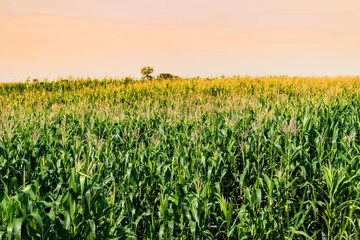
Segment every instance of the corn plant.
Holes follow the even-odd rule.
[[[360,145],[358,133],[360,129],[360,77],[313,78],[285,77],[235,77],[229,78],[159,79],[148,81],[129,81],[121,79],[61,79],[51,82],[0,84],[0,239],[240,239],[358,239],[360,226]]]

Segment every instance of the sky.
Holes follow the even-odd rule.
[[[72,77],[123,77],[128,76],[137,78],[141,76],[140,69],[144,66],[154,67],[154,75],[166,72],[185,77],[205,76],[262,75],[314,76],[333,75],[360,75],[360,1],[356,0],[194,0],[171,1],[165,0],[0,0],[0,82],[13,82],[24,81],[28,78],[49,79]]]

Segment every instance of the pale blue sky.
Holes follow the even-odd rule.
[[[149,65],[155,67],[155,74],[166,71],[180,76],[255,75],[278,74],[299,75],[319,75],[360,74],[360,1],[350,0],[345,1],[335,0],[277,0],[273,1],[257,0],[230,0],[226,1],[204,0],[193,1],[137,0],[105,0],[101,1],[89,0],[0,0],[0,81],[20,81],[29,76],[33,78],[54,78],[71,75],[77,77],[130,76],[139,77],[141,66]]]

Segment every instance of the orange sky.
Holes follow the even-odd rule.
[[[360,1],[350,0],[345,1],[331,0],[280,0],[272,1],[258,0],[254,1],[238,0],[221,1],[209,0],[199,0],[195,3],[189,0],[180,1],[176,3],[164,0],[147,1],[143,0],[105,0],[101,2],[93,0],[64,1],[52,0],[0,0],[0,82],[23,81],[28,77],[35,78],[52,78],[72,76],[93,77],[113,76],[118,77],[127,76],[140,77],[140,67],[148,65],[154,67],[155,73],[168,72],[181,76],[254,75],[276,74],[299,75],[321,75],[360,74]]]

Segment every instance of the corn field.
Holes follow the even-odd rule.
[[[120,79],[73,79],[48,82],[0,84],[0,239],[358,239],[360,234],[360,141],[358,134],[360,130],[360,77],[334,77],[306,78],[281,76],[275,77],[259,77],[203,78],[141,81],[124,81]]]

